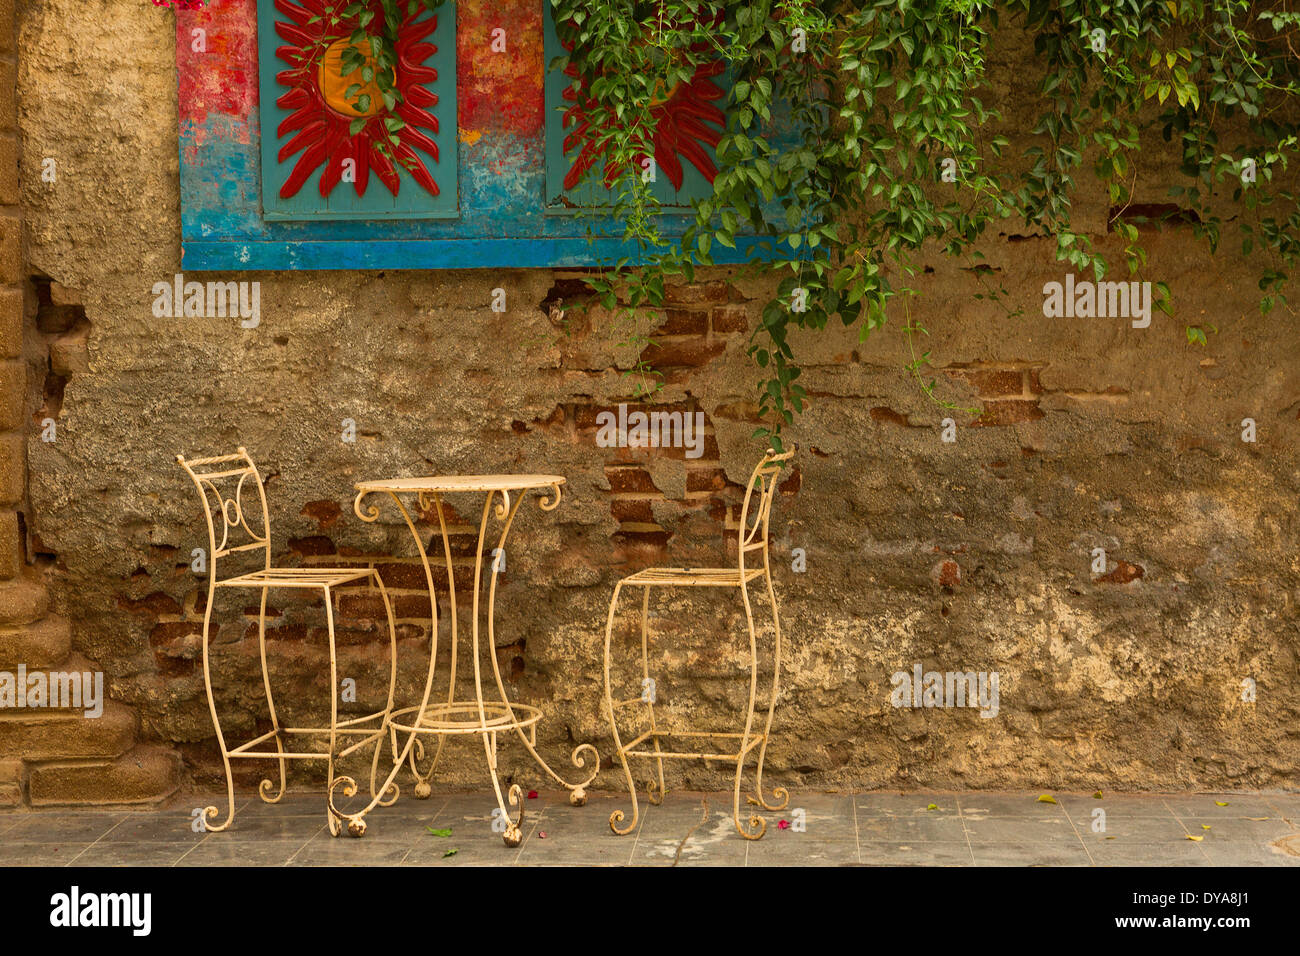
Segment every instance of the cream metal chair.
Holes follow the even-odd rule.
[[[209,544],[208,591],[203,624],[203,673],[209,706],[224,764],[229,808],[225,822],[213,823],[220,813],[215,805],[203,809],[207,830],[224,831],[232,822],[235,808],[231,759],[276,760],[279,766],[279,786],[273,796],[271,779],[262,779],[258,795],[267,803],[278,803],[285,791],[287,760],[327,760],[327,814],[331,835],[338,836],[344,820],[350,835],[361,836],[366,828],[364,817],[375,805],[390,806],[398,796],[393,780],[396,770],[377,788],[378,763],[389,716],[393,709],[396,674],[396,643],[393,607],[378,571],[364,568],[272,568],[268,504],[259,470],[242,446],[235,454],[189,460],[178,454],[177,461],[193,481],[203,501]],[[268,591],[273,588],[318,589],[323,593],[329,640],[330,720],[329,727],[283,727],[277,714],[267,664],[266,641],[266,611]],[[233,748],[227,747],[215,701],[210,664],[210,628],[215,593],[218,588],[249,588],[261,591],[258,632],[261,668],[272,730]],[[390,643],[390,670],[387,703],[383,711],[340,721],[338,715],[339,690],[332,597],[337,588],[376,584],[387,612]],[[371,802],[360,812],[345,813],[334,808],[334,788],[342,785],[345,796],[356,794],[356,782],[348,776],[335,777],[335,762],[371,743],[376,744],[370,777]],[[261,553],[260,569],[223,578],[218,575],[218,561],[244,552]],[[285,749],[289,737],[303,735],[327,736],[330,744],[327,751]],[[250,486],[256,488],[261,514],[261,531],[252,528],[243,496]],[[362,737],[336,753],[341,737]],[[254,749],[273,739],[276,751]],[[218,536],[213,512],[220,516],[221,528]]]
[[[784,788],[775,788],[773,796],[780,804],[769,803],[762,794],[762,772],[779,687],[781,632],[777,603],[772,580],[768,540],[769,520],[778,476],[797,448],[778,454],[770,448],[751,476],[744,498],[738,536],[738,565],[733,568],[651,568],[623,578],[616,586],[609,610],[604,648],[605,701],[618,757],[624,771],[632,803],[632,819],[623,829],[617,825],[626,818],[621,809],[610,816],[610,828],[621,836],[635,829],[639,816],[636,787],[626,758],[631,757],[655,758],[658,770],[658,797],[653,782],[649,786],[651,803],[660,803],[664,794],[663,760],[668,759],[718,760],[734,762],[733,819],[740,834],[751,841],[761,838],[767,829],[765,820],[751,814],[748,828],[740,822],[740,792],[745,762],[752,749],[759,748],[754,793],[747,802],[774,811],[784,809],[790,797]],[[655,712],[656,695],[649,667],[648,610],[652,587],[704,587],[739,589],[747,620],[750,651],[750,687],[743,731],[726,733],[660,729]],[[643,588],[641,615],[641,695],[630,699],[614,700],[611,688],[611,638],[619,596],[624,587]],[[754,732],[758,669],[757,639],[749,590],[751,583],[763,581],[772,610],[774,633],[773,674],[764,732]],[[662,738],[738,740],[736,752],[705,752],[663,749]],[[648,728],[623,744],[618,725],[619,710],[643,707]],[[747,559],[761,553],[761,566],[747,567]],[[648,742],[654,749],[637,749]]]

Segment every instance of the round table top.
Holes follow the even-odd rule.
[[[444,493],[523,490],[535,488],[549,488],[564,484],[566,480],[563,476],[539,474],[505,475],[454,475],[383,479],[356,483],[355,488],[360,492],[413,492]]]

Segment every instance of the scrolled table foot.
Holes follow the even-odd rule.
[[[365,820],[360,818],[348,819],[347,829],[350,836],[358,838],[364,836],[367,828]]]
[[[503,841],[505,845],[510,848],[517,848],[522,844],[523,838],[521,828],[512,824],[506,830],[503,835]]]
[[[426,781],[418,781],[414,788],[414,796],[418,799],[428,799],[431,795],[431,785]]]
[[[588,799],[587,791],[582,787],[578,787],[570,791],[569,800],[571,806],[578,807],[585,806]]]

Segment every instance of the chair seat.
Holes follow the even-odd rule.
[[[694,586],[739,587],[743,581],[739,568],[651,568],[640,571],[621,580],[623,584],[643,586]],[[745,570],[743,580],[745,584],[764,575],[760,567]]]
[[[359,580],[369,579],[372,572],[368,569],[318,568],[282,568],[264,569],[215,582],[218,587],[292,587],[309,588],[334,587]]]

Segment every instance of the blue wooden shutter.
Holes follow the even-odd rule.
[[[366,220],[458,217],[456,69],[456,7],[449,1],[432,12],[421,10],[410,23],[425,23],[436,17],[436,29],[420,42],[437,48],[414,65],[436,71],[436,77],[417,84],[437,96],[437,102],[422,108],[437,119],[438,131],[415,127],[416,136],[399,135],[431,177],[439,192],[435,196],[396,162],[397,194],[395,196],[373,168],[360,196],[354,182],[338,181],[323,196],[321,185],[332,156],[336,162],[344,149],[356,159],[359,147],[345,127],[351,118],[322,104],[321,143],[317,143],[308,124],[281,132],[282,126],[298,111],[291,100],[287,107],[278,103],[293,87],[280,82],[277,75],[292,70],[292,64],[276,54],[279,49],[297,45],[281,33],[317,32],[325,21],[302,25],[303,11],[313,16],[323,5],[315,0],[257,0],[262,202],[263,217],[268,220]],[[309,161],[323,150],[325,158],[290,197],[281,194],[298,164],[305,156]],[[293,86],[306,87],[320,74],[316,69],[301,72]],[[281,159],[280,153],[303,133],[306,146]],[[416,142],[421,133],[436,146],[437,157]],[[345,41],[354,27],[348,26],[337,33]],[[384,16],[378,3],[371,3],[377,17]],[[360,81],[359,70],[346,79]],[[340,138],[338,121],[345,123]],[[304,97],[313,99],[309,88]],[[399,83],[404,72],[399,65]]]
[[[550,68],[551,61],[563,53],[554,25],[552,8],[549,0],[543,0],[544,16],[544,57],[547,70],[544,87],[545,111],[545,162],[546,182],[545,209],[548,214],[564,215],[611,208],[616,201],[603,182],[603,162],[598,161],[575,188],[566,189],[563,182],[578,154],[577,150],[564,151],[564,138],[571,129],[564,126],[564,110],[571,103],[562,97],[572,80],[560,70]],[[683,158],[681,189],[675,188],[662,167],[657,168],[652,191],[666,211],[688,211],[693,200],[710,197],[713,192],[712,182],[692,164]],[[725,73],[712,80],[727,93],[716,105],[725,111],[730,89],[730,80]],[[716,167],[715,150],[707,144],[699,145]]]

